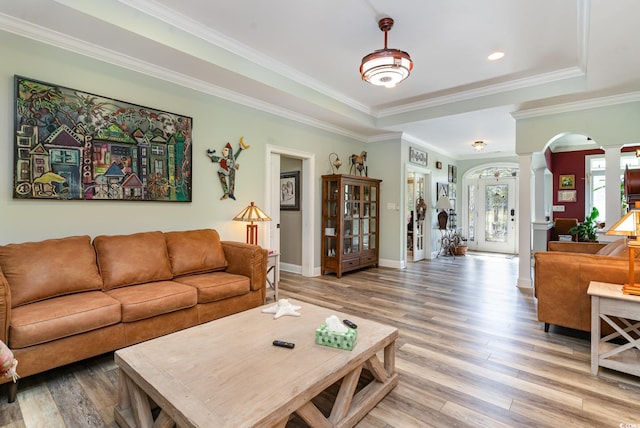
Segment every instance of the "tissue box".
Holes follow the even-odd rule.
[[[316,329],[315,336],[315,343],[320,345],[332,347],[340,349],[352,350],[355,344],[357,337],[357,330],[349,328],[346,333],[341,333],[328,330],[327,326],[324,322],[320,327]]]

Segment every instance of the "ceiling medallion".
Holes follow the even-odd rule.
[[[392,88],[406,79],[409,75],[413,67],[413,63],[408,53],[397,49],[387,49],[387,34],[394,24],[393,18],[387,17],[381,19],[378,23],[380,30],[384,32],[384,48],[375,51],[363,57],[360,68],[360,72],[362,79],[374,85]]]
[[[476,141],[472,143],[472,145],[475,151],[482,151],[486,145],[487,144],[483,141]]]

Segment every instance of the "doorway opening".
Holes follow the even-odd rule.
[[[309,277],[319,275],[319,269],[314,269],[316,231],[313,222],[313,214],[315,210],[315,189],[313,179],[315,175],[315,154],[289,148],[267,145],[266,150],[266,166],[265,189],[266,211],[272,219],[266,231],[266,240],[269,249],[279,251],[281,247],[281,238],[290,241],[296,241],[300,252],[299,257],[300,264],[286,263],[281,262],[281,270],[300,274]],[[284,237],[280,236],[281,228],[280,202],[281,194],[280,189],[281,157],[287,158],[285,165],[291,160],[299,160],[300,170],[299,202],[301,229],[301,234],[291,233]]]
[[[405,206],[404,210],[405,220],[405,234],[406,238],[405,245],[405,260],[408,262],[416,262],[425,259],[429,255],[431,250],[431,215],[426,203],[429,199],[428,189],[430,188],[430,174],[423,170],[414,167],[406,166]]]
[[[516,210],[518,206],[517,196],[519,168],[516,164],[507,163],[480,166],[468,171],[463,178],[463,190],[462,233],[466,237],[469,250],[474,251],[513,254],[517,254],[518,244],[518,216]]]

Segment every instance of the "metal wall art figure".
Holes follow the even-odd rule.
[[[242,151],[250,148],[249,145],[244,144],[243,137],[241,137],[238,148],[234,154],[233,150],[230,144],[228,142],[222,150],[222,155],[220,156],[216,155],[216,150],[207,149],[207,155],[211,160],[211,161],[219,164],[218,174],[223,190],[223,194],[220,199],[225,199],[229,198],[235,200],[235,171],[239,169],[239,165],[236,161],[239,155]]]

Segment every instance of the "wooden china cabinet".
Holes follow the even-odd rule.
[[[335,272],[338,278],[345,272],[365,267],[378,265],[380,180],[371,178],[351,175],[334,174],[322,176],[322,192],[321,273]]]

